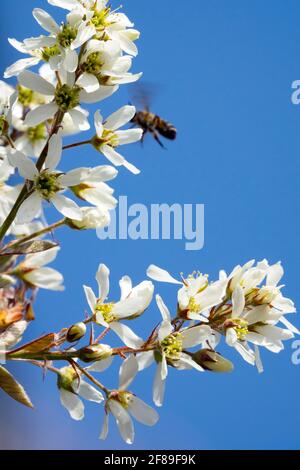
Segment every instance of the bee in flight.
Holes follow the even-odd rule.
[[[143,87],[141,86],[137,89],[138,93],[133,98],[134,102],[136,102],[142,108],[138,110],[132,120],[133,127],[138,127],[142,128],[143,132],[142,143],[147,133],[150,133],[157,142],[162,148],[166,148],[160,139],[160,136],[170,140],[175,140],[177,136],[177,129],[170,123],[150,111],[149,99],[150,93]]]

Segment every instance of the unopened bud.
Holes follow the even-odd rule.
[[[223,373],[232,372],[234,368],[233,364],[228,360],[223,357],[218,353],[214,351],[208,349],[204,349],[197,352],[192,355],[193,360],[204,369],[212,372]]]
[[[110,223],[111,218],[109,213],[107,210],[95,207],[82,207],[81,210],[83,217],[81,221],[69,219],[68,218],[66,222],[69,227],[78,230],[84,230],[102,228],[107,227]]]
[[[67,333],[67,341],[71,343],[78,341],[85,336],[86,332],[87,329],[85,324],[82,322],[80,322],[70,327]]]
[[[102,345],[91,345],[81,349],[79,352],[79,357],[82,361],[87,363],[92,362],[103,360],[109,358],[112,354],[113,350],[112,349],[109,345],[104,345],[100,344]]]

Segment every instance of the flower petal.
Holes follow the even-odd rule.
[[[130,355],[126,360],[124,360],[120,368],[119,375],[119,389],[122,390],[127,390],[130,385],[138,373],[139,369],[138,365],[138,361],[134,355]]]
[[[200,344],[210,337],[211,333],[212,333],[211,328],[207,325],[201,325],[199,326],[193,327],[182,331],[182,345],[184,349],[187,348],[191,348]]]
[[[57,132],[59,133],[53,135],[50,139],[49,141],[48,152],[45,162],[45,167],[51,171],[53,171],[58,165],[60,161],[62,153],[62,139],[61,132]]]
[[[126,105],[114,113],[109,116],[105,122],[104,125],[105,128],[110,130],[114,130],[118,129],[126,124],[131,121],[131,119],[135,116],[136,110],[135,106]]]
[[[90,287],[83,285],[85,286],[83,286],[87,301],[92,313],[96,312],[95,311],[95,308],[97,304],[97,299],[93,291]]]
[[[51,200],[56,209],[66,217],[72,219],[81,221],[83,217],[83,215],[80,209],[74,201],[60,194],[56,194]]]
[[[60,397],[61,403],[68,411],[70,415],[74,420],[79,421],[83,419],[84,417],[84,407],[83,403],[79,397],[75,394],[66,390],[61,388],[60,391]]]
[[[98,79],[93,75],[89,73],[84,72],[79,78],[76,83],[84,89],[87,93],[91,93],[97,91],[100,85]]]
[[[110,329],[114,331],[128,348],[137,349],[141,348],[144,343],[144,341],[139,337],[127,326],[117,322],[113,322],[109,324]]]
[[[139,422],[145,425],[149,426],[153,426],[159,421],[159,416],[157,412],[151,407],[142,401],[142,400],[135,396],[132,396],[131,401],[129,405],[128,410],[133,417]]]
[[[32,72],[26,70],[19,75],[19,83],[24,87],[46,96],[54,96],[55,92],[55,89],[53,85],[48,81],[39,75]]]
[[[128,444],[133,444],[134,440],[134,429],[133,425],[132,420],[129,414],[123,407],[120,403],[113,399],[108,401],[108,407],[114,416],[116,420],[119,431],[124,441]]]
[[[89,401],[100,403],[105,400],[103,394],[91,385],[86,382],[82,380],[80,380],[79,386],[78,383],[78,379],[75,379],[75,380],[72,385],[72,387],[77,394]]]
[[[26,223],[30,222],[40,214],[42,209],[42,201],[38,194],[35,192],[24,201],[21,206],[18,212],[17,218],[17,222],[20,223]]]
[[[100,302],[104,302],[107,297],[108,297],[110,285],[109,281],[110,271],[108,267],[104,264],[100,264],[98,270],[96,274],[96,280],[98,284],[99,294],[99,300]]]
[[[25,125],[30,127],[34,127],[41,123],[53,118],[59,108],[55,102],[52,102],[47,104],[39,106],[37,108],[30,110],[25,119],[24,122]]]
[[[162,366],[160,362],[157,367],[153,386],[153,400],[155,404],[157,407],[161,407],[163,404],[164,397],[166,384],[166,380],[165,379],[163,380],[161,376],[161,368]]]
[[[43,29],[50,33],[54,33],[55,34],[59,32],[59,27],[55,20],[48,13],[42,9],[36,7],[33,11],[33,15],[36,20]]]
[[[172,277],[167,271],[162,269],[155,265],[150,265],[147,270],[147,276],[156,281],[182,285],[182,282],[179,281]]]

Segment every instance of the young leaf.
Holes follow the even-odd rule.
[[[28,407],[33,408],[31,401],[24,389],[6,369],[0,366],[0,388],[12,398],[22,404]]]
[[[24,354],[31,354],[48,351],[50,348],[54,346],[55,342],[55,334],[51,333],[41,337],[22,346],[21,347],[9,352],[12,354],[16,352]]]
[[[58,246],[58,244],[50,241],[44,240],[37,240],[33,241],[27,242],[21,245],[8,247],[5,251],[0,254],[0,256],[15,255],[24,255],[42,252]]]

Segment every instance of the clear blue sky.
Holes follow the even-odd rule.
[[[41,292],[37,304],[37,320],[31,329],[31,336],[62,327],[81,318],[86,306],[81,286],[92,282],[99,261],[107,263],[112,271],[113,294],[117,296],[118,279],[127,272],[137,282],[142,280],[147,266],[156,263],[174,272],[192,272],[195,268],[216,277],[220,267],[227,270],[252,258],[284,262],[286,294],[300,304],[299,281],[299,198],[300,108],[291,104],[291,83],[300,77],[300,4],[297,0],[191,0],[187,5],[169,0],[145,2],[125,1],[126,11],[142,32],[139,56],[134,64],[135,71],[144,71],[145,80],[156,83],[159,92],[153,105],[154,111],[174,122],[179,130],[178,141],[169,144],[167,153],[149,139],[142,151],[138,145],[127,149],[126,155],[142,169],[142,175],[135,177],[123,171],[115,183],[117,194],[128,194],[130,203],[204,203],[206,207],[206,246],[201,252],[186,252],[181,241],[120,241],[100,242],[93,232],[78,234],[64,230],[56,233],[63,247],[55,266],[64,273],[67,289],[64,294]],[[261,376],[226,347],[221,350],[236,362],[236,370],[231,376],[190,373],[170,373],[165,404],[161,411],[161,420],[154,430],[137,425],[136,449],[280,449],[299,448],[299,369],[291,363],[291,348],[289,343],[281,356],[262,351],[266,372]],[[114,426],[106,443],[98,441],[97,436],[102,424],[103,412],[94,405],[88,406],[86,420],[80,423],[72,422],[60,405],[53,378],[49,376],[44,385],[39,372],[28,367],[14,366],[15,371],[31,394],[36,409],[31,411],[14,404],[1,395],[0,412],[0,448],[112,449],[124,447]],[[22,38],[41,32],[30,15],[34,6],[47,7],[46,0],[9,0],[1,4],[1,71],[20,55],[6,43],[6,36]],[[98,163],[100,158],[87,148],[66,155],[67,166]],[[133,389],[150,402],[153,370],[140,375]],[[103,112],[107,114],[128,101],[126,89],[103,104]],[[154,304],[145,317],[136,323],[140,333],[149,329],[159,318]],[[160,285],[160,292],[171,307],[175,304],[175,289]],[[105,378],[110,385],[116,386],[115,369]]]

